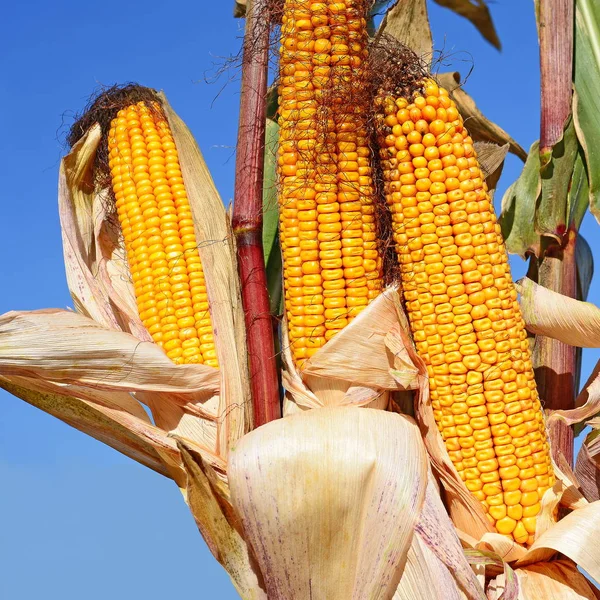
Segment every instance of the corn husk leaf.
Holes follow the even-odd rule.
[[[383,411],[350,407],[337,407],[306,412],[272,422],[254,431],[241,440],[230,456],[228,471],[232,500],[265,578],[268,597],[274,599],[306,598],[334,600],[391,598],[400,580],[424,496],[427,479],[427,463],[418,428],[410,418]]]
[[[446,88],[451,94],[456,103],[459,110],[474,141],[491,142],[501,146],[507,143],[509,144],[510,152],[516,155],[525,162],[527,155],[523,148],[500,127],[487,119],[477,107],[473,99],[462,89],[460,81],[460,74],[456,72],[449,72],[437,74],[436,78],[442,86]],[[465,0],[466,5],[471,3]]]
[[[600,502],[593,502],[565,516],[536,540],[523,557],[516,563],[517,567],[527,566],[540,562],[545,562],[551,559],[556,552],[562,553],[573,561],[588,573],[597,581],[600,577],[600,549],[596,542],[597,532],[600,525]]]
[[[433,0],[439,5],[447,8],[468,19],[479,31],[484,38],[497,49],[501,50],[501,44],[495,29],[488,6],[484,0]]]
[[[515,573],[518,579],[520,588],[518,600],[536,600],[540,599],[549,600],[597,600],[592,586],[572,562],[565,560],[559,560],[548,563],[535,564],[525,568],[517,569]]]
[[[151,337],[143,326],[137,312],[130,274],[126,266],[125,253],[113,221],[107,214],[108,199],[104,193],[96,193],[93,168],[96,152],[101,140],[101,128],[97,125],[89,130],[61,162],[59,177],[59,196],[58,200],[67,282],[77,312],[90,318],[109,329],[122,330],[143,341],[151,341]]]
[[[530,252],[539,257],[540,251],[540,239],[533,226],[536,210],[537,201],[541,191],[540,161],[539,154],[539,144],[537,140],[531,147],[522,171],[519,177],[507,190],[502,199],[500,221],[503,235],[508,252],[519,255],[523,258]]]
[[[234,443],[252,427],[252,412],[250,398],[249,376],[246,352],[245,327],[233,234],[224,206],[199,148],[193,136],[185,124],[171,108],[165,97],[161,94],[161,100],[176,142],[183,176],[194,220],[196,237],[203,266],[221,378],[219,414],[225,417],[223,421],[223,435],[219,437],[219,455],[226,457],[229,446]]]
[[[433,56],[433,44],[428,15],[426,0],[399,0],[392,5],[386,13],[381,23],[376,38],[384,33],[393,37],[412,50],[425,62],[430,63]]]
[[[600,37],[600,6],[593,0],[578,0],[575,4],[574,81],[575,92],[573,107],[574,120],[578,138],[583,150],[589,178],[589,203],[592,214],[600,221],[600,152],[596,141],[600,135],[600,72],[597,67],[600,62],[600,48],[598,44]]]
[[[178,444],[187,474],[186,500],[201,532],[209,548],[217,560],[222,564],[229,574],[238,592],[243,600],[267,600],[261,573],[252,566],[257,564],[251,555],[247,544],[241,534],[241,528],[232,508],[222,493],[222,487],[214,477],[213,471],[203,462],[202,458],[180,439]]]
[[[347,326],[307,361],[301,373],[296,368],[291,353],[286,321],[282,326],[283,385],[286,391],[286,407],[290,401],[308,409],[323,406],[339,406],[351,404],[362,406],[375,402],[386,405],[387,401],[380,398],[386,390],[414,389],[418,386],[417,371],[401,342],[396,351],[390,350],[388,341],[392,327],[400,321],[404,328],[408,325],[400,304],[398,293],[394,288],[389,288],[378,297]],[[352,366],[358,356],[360,361],[360,370]],[[287,406],[286,415],[291,410]]]
[[[398,389],[396,379],[389,374],[390,366],[389,351],[385,343],[386,337],[394,324],[401,320],[407,326],[397,291],[393,289],[388,289],[372,302],[363,312],[313,356],[308,360],[303,369],[302,374],[343,380],[355,385],[385,389]],[[414,389],[418,386],[417,371],[406,354],[400,357],[407,373],[412,373],[407,384],[407,389]],[[356,357],[360,357],[360,369],[348,368]]]
[[[392,600],[430,600],[436,598],[442,598],[446,600],[460,600],[464,598],[457,586],[449,570],[426,545],[417,533],[413,539],[407,555],[407,562],[399,585]]]
[[[430,564],[439,572],[441,578],[439,582],[449,589],[462,591],[469,600],[484,600],[485,596],[483,588],[478,581],[463,551],[462,546],[455,529],[441,500],[438,488],[431,472],[429,472],[425,499],[421,513],[415,529],[416,533],[414,540],[418,538],[422,547],[414,550],[422,553]],[[447,582],[447,573],[451,575],[452,585]],[[429,598],[440,597],[446,598],[445,595],[433,595]]]
[[[63,385],[17,377],[6,378],[0,376],[0,387],[19,398],[117,450],[130,458],[167,477],[181,480],[181,473],[177,474],[175,466],[179,461],[178,452],[174,442],[166,436],[165,432],[151,424],[148,418],[132,415],[119,404],[119,394],[113,392],[109,394],[99,391],[92,395],[93,390],[87,390],[89,397],[85,399],[74,396],[72,388],[68,387],[63,394],[59,393]]]
[[[550,290],[539,285],[527,278],[523,278],[516,284],[521,297],[520,303],[528,330],[537,335],[542,335],[556,339],[572,346],[592,348],[600,347],[600,309],[593,304],[576,300]]]
[[[498,575],[492,579],[486,589],[488,599],[495,598],[499,600],[517,600],[519,591],[519,586],[515,573],[506,560],[495,553],[478,550],[467,549],[465,552],[467,558],[474,570],[479,571],[483,573],[483,578]]]
[[[88,385],[101,389],[132,392],[139,391],[156,391],[210,395],[215,393],[219,386],[219,371],[203,365],[175,365],[156,344],[141,341],[129,334],[104,328],[94,321],[77,313],[57,309],[25,312],[11,312],[0,316],[0,373],[5,376],[15,375],[49,380],[76,385]]]

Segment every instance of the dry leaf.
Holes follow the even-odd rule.
[[[428,15],[426,0],[397,0],[395,4],[387,11],[381,23],[376,38],[384,33],[393,37],[412,50],[422,59],[428,63],[432,60],[433,52],[433,45]]]
[[[496,32],[487,4],[484,0],[435,0],[436,3],[447,8],[468,19],[479,31],[486,40],[499,50],[501,49],[501,44]]]
[[[520,590],[518,600],[549,600],[553,599],[560,600],[596,600],[596,596],[591,585],[573,563],[565,559],[548,563],[535,564],[525,568],[515,570],[519,583]]]
[[[508,143],[501,146],[493,143],[485,142],[475,142],[474,146],[482,173],[488,187],[489,192],[493,193],[501,176],[505,159],[510,147]]]
[[[182,474],[178,472],[179,454],[173,441],[166,437],[165,432],[149,424],[147,420],[141,419],[115,407],[108,406],[107,398],[95,402],[73,396],[73,389],[68,389],[61,395],[61,385],[40,381],[34,381],[18,377],[5,378],[0,376],[0,387],[19,398],[104,443],[136,461],[167,477],[172,477],[177,481],[181,481]]]
[[[399,322],[408,327],[397,290],[389,287],[347,326],[306,362],[301,373],[297,370],[291,354],[286,318],[283,322],[282,333],[283,385],[286,391],[285,414],[290,414],[292,402],[304,408],[314,408],[323,406],[368,405],[375,402],[385,407],[388,403],[382,392],[389,390],[414,389],[418,384],[417,377],[418,373],[401,343],[396,349],[391,349],[388,340],[390,330]],[[354,367],[356,360],[360,360],[360,370]]]
[[[440,598],[447,600],[462,600],[463,598],[450,572],[446,567],[427,546],[418,534],[414,536],[408,552],[406,565],[399,585],[392,600],[429,600]]]
[[[416,532],[423,544],[446,569],[451,575],[456,585],[466,596],[470,600],[485,600],[485,594],[466,558],[455,529],[441,500],[433,475],[429,471],[425,501],[416,528]],[[439,597],[445,598],[447,596],[430,596],[430,598]],[[439,575],[444,576],[443,572]]]
[[[228,473],[233,503],[265,577],[268,597],[274,599],[305,598],[335,600],[383,599],[391,597],[399,582],[424,496],[427,477],[426,458],[417,426],[409,418],[378,410],[336,407],[309,411],[269,423],[244,437],[230,455]]]
[[[233,512],[228,511],[217,501],[218,493],[211,482],[210,470],[203,463],[200,457],[194,455],[186,445],[180,441],[179,446],[187,474],[186,499],[200,531],[212,553],[228,572],[238,592],[243,600],[266,600],[267,596],[263,588],[262,575],[253,568],[252,563],[256,564],[250,555],[249,549],[239,530],[239,523],[235,522]]]
[[[591,303],[579,301],[550,290],[539,285],[527,278],[523,278],[515,284],[521,296],[520,302],[527,329],[533,333],[557,339],[568,345],[587,348],[600,347],[600,309]]]
[[[593,502],[586,506],[574,511],[567,515],[537,539],[524,556],[518,561],[516,566],[520,567],[550,560],[556,552],[562,553],[591,575],[596,580],[600,580],[600,548],[597,543],[596,537],[600,526],[600,502]]]
[[[385,339],[392,326],[404,317],[397,290],[390,288],[379,296],[347,326],[306,362],[302,372],[302,376],[312,375],[328,379],[332,378],[344,381],[350,384],[380,389],[399,390],[398,382],[390,373],[390,369],[393,365],[393,358],[385,344]],[[412,365],[407,365],[407,371],[412,372],[412,378],[406,385],[409,390],[417,387],[417,369]],[[360,368],[354,366],[358,361]]]

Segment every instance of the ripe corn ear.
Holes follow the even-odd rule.
[[[555,483],[542,411],[536,387],[525,328],[509,268],[506,250],[473,144],[455,104],[446,90],[427,78],[411,99],[383,91],[376,97],[376,119],[386,201],[392,213],[394,239],[401,270],[403,294],[416,346],[428,369],[433,412],[451,459],[468,489],[479,499],[496,530],[522,543],[532,543],[543,493]]]
[[[196,363],[218,367],[204,277],[196,240],[190,207],[181,173],[177,151],[169,126],[157,105],[149,107],[142,101],[119,111],[112,123],[108,138],[109,164],[119,221],[121,225],[140,317],[153,339],[175,363]]]
[[[381,262],[377,248],[373,200],[374,190],[366,119],[369,105],[366,93],[364,64],[367,54],[366,3],[362,0],[286,0],[284,6],[280,55],[279,117],[280,135],[278,154],[280,221],[280,234],[284,263],[285,302],[292,353],[299,367],[323,345],[358,315],[381,290]]]

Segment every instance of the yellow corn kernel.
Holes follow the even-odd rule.
[[[284,264],[284,282],[291,351],[299,368],[305,360],[354,319],[381,291],[381,260],[377,248],[373,202],[374,190],[367,125],[369,100],[365,93],[367,75],[363,66],[367,55],[366,3],[361,0],[334,1],[284,0],[280,60],[279,148],[278,152],[280,223],[280,233]],[[303,277],[303,286],[322,286],[322,293],[310,295],[295,285],[298,277]],[[323,326],[325,331],[316,335],[305,329]],[[335,114],[335,118],[323,118],[324,114]],[[297,305],[291,301],[292,297],[301,299]],[[330,292],[342,292],[333,297]]]
[[[113,188],[140,317],[153,339],[175,363],[197,363],[218,367],[209,313],[205,281],[195,236],[192,214],[180,168],[176,147],[169,126],[158,105],[150,106],[140,102],[120,110],[112,122],[108,137],[108,147]]]
[[[481,500],[498,531],[526,544],[533,533],[543,491],[554,483],[543,418],[536,389],[524,326],[497,221],[471,139],[452,97],[432,80],[426,77],[410,98],[383,89],[376,99],[376,124],[387,204],[392,212],[392,225],[402,280],[407,289],[405,303],[417,349],[426,363],[431,381],[432,401],[439,403],[434,415],[447,448],[455,454],[454,464],[468,489]]]

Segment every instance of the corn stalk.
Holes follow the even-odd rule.
[[[268,2],[264,0],[254,0],[246,11],[246,32],[243,48],[241,99],[236,162],[236,176],[232,225],[236,240],[246,326],[255,426],[259,426],[281,416],[279,398],[279,388],[262,241],[263,215],[262,205],[263,191],[263,162],[265,133],[269,38]]]

